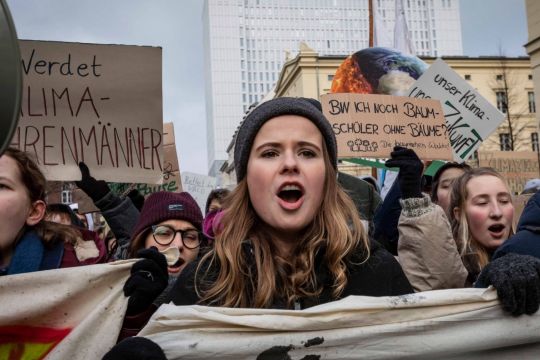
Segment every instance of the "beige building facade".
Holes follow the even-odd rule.
[[[536,103],[540,105],[540,2],[537,0],[525,0],[528,26],[528,42],[525,46],[526,50],[530,57],[530,64],[532,71],[533,81],[535,89]],[[537,123],[540,123],[540,114],[538,111],[536,114]]]

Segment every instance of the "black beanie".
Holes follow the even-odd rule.
[[[322,113],[320,104],[316,99],[281,97],[267,101],[261,104],[249,113],[241,125],[236,136],[234,155],[234,160],[237,182],[240,182],[246,175],[248,161],[252,145],[256,135],[265,122],[273,118],[284,115],[296,115],[306,118],[315,124],[323,136],[330,159],[336,170],[337,168],[337,145],[335,135],[329,122]]]

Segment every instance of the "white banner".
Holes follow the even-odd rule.
[[[127,299],[123,293],[123,286],[129,276],[134,260],[127,260],[113,263],[78,267],[5,276],[0,277],[0,359],[100,359],[116,342],[123,320],[127,305]]]
[[[540,315],[513,317],[501,311],[494,289],[451,289],[427,292],[395,297],[366,297],[354,296],[301,311],[283,310],[217,308],[210,307],[162,305],[140,334],[159,344],[163,349],[168,359],[292,359],[377,359],[400,358],[446,359],[450,358],[485,359],[536,358],[540,350]]]

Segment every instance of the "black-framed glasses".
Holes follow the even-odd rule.
[[[200,246],[200,232],[194,229],[181,230],[177,230],[172,227],[168,225],[152,225],[152,233],[155,241],[159,244],[164,246],[168,245],[172,243],[176,235],[176,233],[180,233],[180,237],[183,244],[186,248],[191,249],[195,249]]]

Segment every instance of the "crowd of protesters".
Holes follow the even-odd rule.
[[[521,215],[515,213],[512,194],[502,175],[489,168],[472,168],[466,164],[446,163],[432,177],[430,193],[425,188],[424,164],[412,149],[396,147],[385,166],[400,169],[397,179],[382,201],[375,179],[361,179],[338,172],[336,138],[317,101],[303,98],[277,98],[261,104],[248,115],[237,132],[234,159],[237,184],[233,190],[217,189],[210,194],[203,213],[189,193],[156,192],[144,198],[134,191],[123,197],[112,192],[105,181],[95,179],[85,163],[79,164],[82,179],[76,183],[92,200],[105,219],[111,234],[104,239],[87,228],[69,206],[47,203],[45,178],[34,161],[25,153],[9,148],[0,158],[0,276],[95,264],[130,258],[138,258],[124,287],[128,305],[118,344],[106,354],[105,359],[166,358],[159,346],[148,339],[135,336],[161,304],[286,309],[299,310],[340,299],[349,295],[390,296],[437,289],[495,286],[504,311],[515,316],[537,312],[540,301],[540,179],[530,180],[525,187],[530,198]],[[517,228],[513,227],[514,219],[519,217]]]

